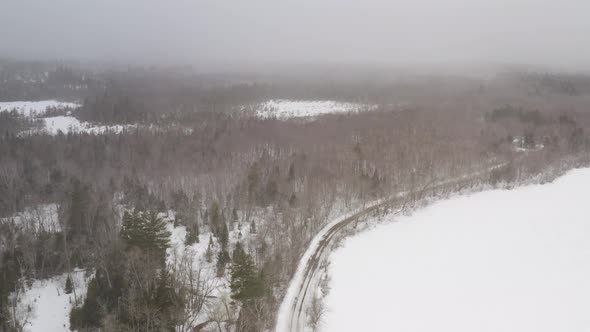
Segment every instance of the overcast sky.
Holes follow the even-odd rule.
[[[590,0],[288,0],[0,0],[0,55],[24,58],[76,59],[138,61],[165,63],[340,63],[399,64],[482,62],[532,64],[590,67]]]

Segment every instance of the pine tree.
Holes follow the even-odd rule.
[[[216,237],[218,237],[221,230],[219,226],[221,223],[221,219],[222,219],[218,203],[215,201],[211,204],[209,216],[210,222],[210,227],[213,233]]]
[[[158,284],[156,288],[154,301],[156,306],[161,313],[164,319],[162,323],[167,326],[168,331],[174,331],[175,323],[175,308],[182,308],[181,298],[176,293],[172,285],[172,278],[168,269],[164,268],[160,270],[160,274],[158,280]]]
[[[87,224],[89,216],[88,207],[90,198],[88,187],[81,184],[79,180],[73,180],[73,187],[70,198],[66,233],[69,239],[71,239],[81,235],[88,235]]]
[[[90,327],[100,327],[103,316],[103,310],[98,300],[99,294],[99,286],[95,277],[88,284],[88,288],[84,304],[80,307],[73,307],[70,313],[70,328],[73,330],[78,330]]]
[[[295,193],[292,193],[289,199],[289,205],[294,208],[297,203],[297,197]]]
[[[65,293],[67,294],[71,294],[73,291],[73,284],[72,280],[68,274],[65,285]]]
[[[229,233],[228,229],[227,224],[223,223],[222,227],[221,225],[221,230],[219,238],[222,250],[227,252],[227,248],[229,239]]]
[[[224,250],[222,250],[218,253],[217,260],[216,268],[217,276],[222,278],[225,274],[225,270],[226,264],[230,262],[230,258],[228,252]]]
[[[232,214],[232,223],[237,223],[239,220],[238,214],[236,209],[234,208],[233,207]]]
[[[154,252],[160,259],[165,260],[165,252],[169,245],[170,232],[167,231],[165,222],[154,213],[141,213],[134,210],[133,214],[125,213],[123,219],[123,225],[121,231],[121,236],[130,247],[137,247],[146,252]]]
[[[207,248],[207,250],[205,254],[206,260],[209,263],[211,263],[212,259],[212,251],[211,246],[210,244]]]
[[[295,175],[295,166],[293,162],[292,162],[289,167],[288,174],[288,180],[291,181],[294,179]]]
[[[195,223],[193,226],[188,229],[188,232],[186,241],[187,245],[190,245],[194,243],[199,243],[199,229],[198,224]]]
[[[257,232],[256,225],[254,220],[251,220],[250,225],[250,233],[252,234],[256,234]]]
[[[254,263],[250,255],[245,252],[240,242],[238,242],[234,251],[232,259],[233,261],[231,275],[231,282],[230,287],[232,291],[232,298],[237,300],[246,301],[264,295],[264,284],[261,276],[257,271]]]

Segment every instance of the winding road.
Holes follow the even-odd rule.
[[[402,192],[395,194],[388,198],[375,201],[349,214],[336,219],[327,224],[312,240],[308,248],[302,257],[279,310],[275,332],[303,332],[307,324],[306,313],[314,293],[317,289],[319,281],[319,271],[323,261],[327,259],[329,254],[329,247],[340,232],[348,226],[373,213],[392,210],[402,211],[411,199],[420,199],[427,193],[432,193],[438,190],[462,187],[486,176],[493,170],[507,166],[507,163],[502,163],[478,172],[466,175],[461,177],[440,182],[431,182],[425,185],[421,189],[410,192]]]

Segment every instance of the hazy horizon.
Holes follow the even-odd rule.
[[[40,1],[5,0],[2,6],[7,15],[0,22],[0,56],[21,59],[56,59],[129,62],[163,64],[188,64],[204,66],[238,66],[263,67],[270,65],[299,64],[373,65],[398,66],[485,64],[517,64],[586,70],[590,69],[590,46],[585,33],[590,32],[590,22],[587,18],[590,2],[571,0],[558,3],[546,0],[445,0],[393,1],[371,0],[360,3],[349,0],[310,0],[281,2],[265,0],[229,4],[212,0],[194,1],[182,0],[167,4],[151,0],[137,0],[89,2],[70,0]]]

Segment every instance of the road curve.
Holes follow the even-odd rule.
[[[308,248],[302,257],[293,278],[290,283],[285,296],[279,309],[275,332],[301,332],[305,330],[306,323],[306,309],[313,296],[307,296],[316,290],[318,281],[317,277],[321,262],[328,254],[328,248],[332,241],[339,232],[356,221],[375,212],[393,208],[402,210],[409,199],[422,197],[427,192],[431,192],[445,188],[464,185],[484,176],[488,176],[490,172],[499,168],[505,167],[507,163],[502,163],[481,171],[457,178],[436,183],[432,182],[420,189],[409,193],[408,192],[398,193],[389,198],[374,201],[355,211],[334,220],[325,226],[312,240]]]

